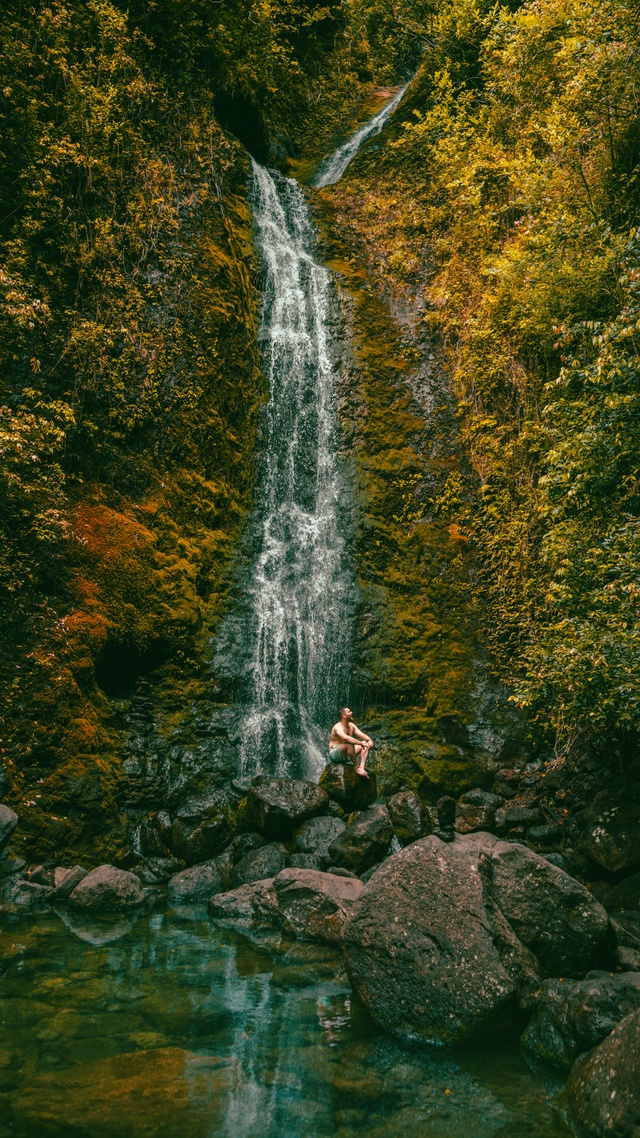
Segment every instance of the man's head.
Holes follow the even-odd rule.
[[[339,712],[339,717],[341,721],[350,722],[353,716],[352,711],[347,707],[342,707]]]

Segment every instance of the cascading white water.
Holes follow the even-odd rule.
[[[255,513],[255,555],[250,586],[251,617],[248,638],[253,647],[249,670],[253,690],[241,730],[241,774],[245,776],[264,770],[272,774],[317,774],[326,761],[325,737],[336,714],[336,701],[343,701],[350,640],[349,602],[353,587],[339,514],[340,486],[335,454],[334,386],[332,369],[330,273],[314,259],[315,236],[305,198],[296,182],[270,172],[253,161],[253,207],[256,236],[265,269],[260,336],[263,366],[271,392],[265,415],[261,487]]]
[[[408,84],[401,88],[376,116],[358,130],[353,135],[322,163],[313,184],[318,188],[334,184],[340,179],[362,145],[370,138],[380,133],[391,115],[399,104],[407,88]]]

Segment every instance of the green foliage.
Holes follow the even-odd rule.
[[[478,567],[477,588],[490,608],[485,637],[516,698],[556,733],[560,751],[579,735],[619,741],[639,731],[640,674],[637,667],[635,454],[637,449],[634,385],[637,378],[633,325],[635,245],[628,237],[640,220],[639,9],[635,0],[542,0],[499,6],[479,0],[442,0],[427,17],[407,1],[392,11],[421,19],[424,60],[401,122],[394,124],[387,148],[362,154],[336,192],[345,210],[345,223],[355,229],[385,284],[422,310],[423,331],[442,346],[457,398],[459,421],[475,476],[437,491],[432,502],[437,515],[457,525],[474,550]],[[366,3],[365,14],[378,12],[377,4]]]

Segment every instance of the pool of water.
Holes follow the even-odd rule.
[[[401,1046],[365,1026],[353,1007],[339,952],[320,946],[242,933],[213,925],[204,915],[151,912],[132,922],[86,924],[63,913],[0,924],[0,1138],[266,1138],[402,1138],[558,1138],[569,1133],[554,1105],[558,1084],[528,1072],[514,1039],[457,1056],[441,1050]]]

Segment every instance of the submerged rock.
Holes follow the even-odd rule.
[[[238,821],[243,828],[257,831],[269,839],[288,839],[293,831],[307,819],[322,812],[328,804],[328,795],[320,786],[311,782],[289,778],[271,778],[264,775],[254,779],[238,812]]]
[[[18,816],[13,810],[4,804],[0,804],[0,853],[4,850],[10,839],[18,823]]]
[[[393,829],[388,811],[385,806],[375,805],[355,815],[353,820],[338,837],[329,845],[328,856],[333,864],[349,869],[359,875],[371,866],[380,861],[388,852],[393,836]]]
[[[86,875],[75,888],[69,898],[69,904],[85,911],[112,913],[138,907],[144,903],[144,894],[139,878],[133,873],[118,869],[110,865],[102,865]]]
[[[374,802],[377,796],[377,784],[375,772],[369,772],[369,778],[357,775],[352,764],[329,763],[321,775],[320,783],[332,800],[339,804],[348,813],[354,811],[361,811]]]
[[[640,1131],[640,1098],[637,1093],[640,1082],[640,1009],[623,1019],[599,1046],[576,1061],[567,1085],[567,1095],[572,1115],[581,1133],[589,1138],[635,1138]]]
[[[552,979],[545,981],[533,995],[535,1007],[534,1013],[522,1037],[521,1044],[525,1057],[534,1062],[542,1062],[561,1070],[569,1071],[577,1057],[600,1043],[624,1017],[640,1007],[640,973],[629,972],[621,974],[601,972],[592,974],[582,981],[574,982]]]
[[[233,1093],[236,1075],[233,1067],[221,1065],[218,1058],[197,1054],[177,1048],[156,1048],[117,1055],[94,1062],[84,1062],[63,1071],[58,1070],[37,1075],[11,1101],[20,1130],[54,1137],[71,1134],[76,1138],[110,1138],[114,1135],[141,1138],[174,1138],[178,1130],[192,1138],[210,1138],[211,1133],[222,1133],[225,1127],[229,1096]]]
[[[234,887],[275,876],[289,864],[289,856],[284,846],[278,842],[273,842],[256,850],[250,851],[235,865],[230,884]]]

